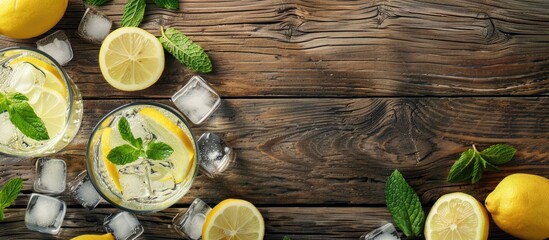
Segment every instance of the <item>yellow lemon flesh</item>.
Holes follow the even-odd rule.
[[[264,236],[264,230],[265,230],[263,217],[259,211],[254,205],[247,201],[238,199],[226,199],[214,207],[207,215],[202,231],[202,238],[205,240],[238,240],[262,240]]]
[[[427,240],[439,240],[443,239],[466,240],[484,240],[488,239],[489,222],[487,213],[482,204],[473,197],[465,193],[457,192],[441,196],[435,203],[428,215],[426,220],[424,234]]]
[[[142,29],[135,27],[122,27],[109,34],[105,39],[100,49],[99,58],[99,63],[102,74],[105,79],[111,86],[124,91],[134,91],[146,89],[157,81],[160,77],[164,68],[164,50],[158,39],[153,35]]]
[[[73,238],[70,240],[113,240],[115,239],[112,233],[106,233],[108,234],[98,235],[90,235],[92,234],[81,235]]]
[[[46,32],[55,26],[63,16],[68,4],[68,0],[2,0],[0,3],[0,34],[11,38],[22,39],[32,38],[40,35]]]
[[[116,166],[107,158],[108,153],[112,150],[110,145],[112,128],[108,127],[104,129],[103,130],[101,137],[101,150],[103,162],[116,188],[121,192],[122,192],[122,188],[120,182],[118,170]]]
[[[536,175],[519,173],[510,175],[503,179],[491,193],[487,197],[485,201],[485,205],[496,225],[504,231],[518,238],[531,240],[544,239],[549,238],[549,179]]]

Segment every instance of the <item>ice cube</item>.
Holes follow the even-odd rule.
[[[145,198],[149,197],[151,193],[150,184],[148,178],[148,172],[150,172],[149,165],[145,163],[139,164],[129,165],[124,167],[119,170],[119,178],[122,189],[122,197],[126,200]]]
[[[61,159],[47,158],[39,158],[36,163],[36,173],[37,173],[34,184],[34,190],[37,192],[51,194],[57,194],[61,193],[65,190],[66,182],[66,165],[65,161]]]
[[[366,233],[360,237],[360,240],[400,240],[399,235],[392,223],[388,223],[368,233]]]
[[[9,119],[9,114],[6,112],[0,114],[0,127],[1,125],[0,129],[0,144],[4,145],[8,145],[13,144],[16,140],[17,142],[17,132],[15,127],[11,122]]]
[[[71,45],[69,40],[63,30],[59,30],[55,32],[36,42],[38,50],[41,50],[49,55],[54,59],[61,65],[64,65],[70,61],[73,57],[73,53]]]
[[[65,214],[66,210],[66,206],[64,202],[56,198],[40,194],[33,193],[30,197],[25,216],[25,224],[28,229],[35,231],[52,234],[57,234],[59,231],[63,221]]]
[[[201,136],[197,142],[200,156],[200,161],[201,171],[205,174],[210,177],[215,177],[219,175],[228,168],[228,166],[236,159],[236,154],[231,147],[226,144],[219,136],[213,133],[209,132],[204,132]]]
[[[92,184],[86,171],[81,172],[71,183],[70,192],[72,197],[88,210],[92,210],[100,203],[102,199],[101,197]]]
[[[176,106],[190,121],[197,125],[203,122],[216,111],[220,104],[221,100],[219,96],[208,84],[204,79],[199,76],[193,76],[186,85],[174,94],[171,98],[172,101]]]
[[[92,8],[87,8],[80,22],[78,29],[78,33],[80,37],[93,43],[101,44],[102,42],[109,33],[111,29],[112,25],[112,21]]]
[[[106,218],[104,223],[104,227],[107,232],[111,232],[117,240],[131,240],[136,238],[140,236],[144,231],[143,227],[139,222],[135,215],[128,212],[120,212],[110,216]]]
[[[174,218],[172,222],[172,225],[177,232],[182,236],[193,240],[200,239],[202,231],[203,226],[206,216],[211,209],[207,204],[197,197],[186,211],[178,213]]]
[[[150,167],[150,171],[148,177],[151,187],[152,191],[155,196],[159,196],[169,194],[176,188],[176,184],[175,179],[173,175],[173,171],[174,167],[172,161],[149,161],[148,163]]]
[[[32,104],[36,102],[40,96],[46,77],[44,73],[32,64],[26,62],[22,62],[14,66],[8,80],[4,82],[3,87],[9,92],[18,92],[23,94],[29,99],[29,103]]]

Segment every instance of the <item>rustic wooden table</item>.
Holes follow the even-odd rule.
[[[181,11],[163,11],[150,2],[141,27],[158,36],[160,26],[172,26],[183,31],[206,50],[214,63],[214,73],[203,75],[224,99],[220,110],[203,125],[193,127],[197,135],[207,130],[221,134],[237,152],[237,162],[224,176],[214,180],[200,174],[191,190],[179,203],[164,211],[138,217],[145,229],[142,239],[179,238],[169,224],[176,213],[186,209],[194,198],[200,197],[212,206],[226,198],[244,198],[258,206],[266,221],[266,239],[282,239],[286,234],[293,239],[357,239],[361,234],[392,220],[385,206],[383,190],[387,176],[395,169],[399,169],[419,195],[427,210],[442,194],[458,191],[467,192],[482,202],[502,178],[517,171],[549,176],[549,0],[456,1],[426,0],[362,1],[294,0],[246,0],[234,1],[181,0]],[[75,58],[64,68],[83,93],[85,110],[81,129],[74,141],[65,150],[53,156],[67,159],[70,180],[85,168],[84,154],[91,130],[101,117],[122,104],[143,100],[171,104],[168,98],[194,74],[168,55],[164,75],[156,84],[144,91],[126,92],[115,90],[103,80],[98,65],[99,46],[86,43],[75,34],[85,8],[81,0],[71,0],[63,20],[51,31],[62,29],[70,36]],[[117,210],[106,203],[88,212],[66,194],[59,196],[69,205],[61,233],[52,236],[29,231],[24,224],[25,207],[32,191],[35,159],[0,158],[0,182],[16,176],[24,177],[24,189],[14,205],[6,210],[6,220],[0,223],[0,239],[66,239],[82,234],[103,232],[102,219]],[[476,184],[446,182],[447,173],[459,154],[472,144],[484,147],[495,143],[509,143],[519,150],[515,158],[498,173],[488,173]],[[97,9],[112,18],[115,28],[119,26],[125,0],[115,0]],[[11,46],[33,46],[37,39],[17,40],[0,37],[0,48]],[[489,239],[511,239],[492,223]]]

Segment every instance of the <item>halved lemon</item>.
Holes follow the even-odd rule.
[[[60,94],[58,92],[48,88],[42,88],[42,91],[41,91],[37,101],[33,103],[29,102],[36,114],[41,118],[44,123],[50,137],[51,138],[55,136],[61,132],[66,124],[68,111],[68,104],[67,99]]]
[[[204,223],[202,231],[202,238],[205,240],[219,240],[223,239],[230,240],[262,240],[264,236],[264,230],[265,230],[263,217],[257,208],[251,203],[247,201],[239,199],[226,199],[214,207],[208,214]]]
[[[116,166],[107,158],[108,153],[111,151],[110,143],[111,139],[112,128],[108,127],[103,129],[101,137],[101,148],[102,158],[108,172],[116,188],[121,192],[122,192],[122,188],[120,183],[118,170]]]
[[[141,109],[138,113],[145,121],[150,128],[150,129],[159,139],[172,147],[174,151],[170,157],[174,166],[173,175],[176,183],[180,183],[191,178],[193,169],[195,168],[196,162],[194,156],[194,148],[191,140],[186,133],[167,117],[156,109],[150,107],[146,107]]]
[[[489,222],[487,213],[483,205],[470,195],[459,192],[442,195],[435,203],[430,211],[426,220],[424,234],[427,240],[452,239],[475,240],[484,240],[488,239]]]
[[[99,65],[104,78],[109,84],[118,89],[125,91],[135,91],[147,88],[156,82],[160,77],[164,68],[164,50],[160,42],[156,37],[144,30],[136,27],[122,27],[109,34],[105,39],[100,49],[99,58]]]

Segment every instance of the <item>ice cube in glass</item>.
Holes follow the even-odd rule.
[[[72,197],[77,201],[84,207],[89,210],[93,210],[101,201],[102,199],[98,192],[96,191],[89,178],[86,171],[82,171],[70,184],[70,192]]]
[[[217,110],[221,102],[219,95],[215,92],[203,78],[199,76],[193,76],[186,85],[174,94],[171,98],[172,101],[179,110],[193,123],[197,125],[202,123]]]
[[[201,239],[202,228],[205,221],[206,216],[211,209],[207,204],[197,197],[192,203],[189,208],[185,211],[180,212],[173,218],[172,225],[176,231],[182,236],[186,238],[194,240]]]
[[[66,210],[66,206],[64,202],[56,198],[45,195],[33,193],[30,198],[27,207],[25,217],[25,224],[28,229],[44,233],[53,234],[57,234],[61,227],[65,214]]]
[[[368,233],[366,233],[360,237],[360,240],[400,240],[399,234],[398,233],[392,223],[388,223]]]
[[[120,169],[119,170],[119,179],[122,189],[126,189],[122,193],[123,199],[128,200],[137,199],[147,197],[151,194],[150,184],[148,176],[148,172],[150,172],[150,167],[146,164],[135,164],[133,165],[127,165]]]
[[[65,189],[66,183],[66,165],[65,161],[61,159],[51,158],[39,158],[36,163],[36,176],[34,184],[34,191],[41,193],[52,194],[58,194],[62,193]]]
[[[218,176],[225,170],[226,170],[231,163],[235,161],[236,155],[232,148],[228,145],[225,142],[222,138],[215,134],[210,132],[204,132],[201,136],[197,142],[200,156],[200,161],[201,171],[208,176],[212,178]]]
[[[112,21],[104,15],[91,8],[87,8],[80,22],[78,29],[78,35],[84,39],[89,41],[93,43],[101,44],[105,38],[110,32],[112,25]]]
[[[42,51],[46,53],[56,60],[60,65],[64,65],[70,61],[73,57],[73,53],[71,45],[69,40],[67,36],[63,30],[59,30],[55,32],[36,42],[37,48]]]
[[[120,212],[109,216],[105,218],[104,227],[107,232],[111,232],[117,240],[131,240],[136,238],[140,236],[144,231],[144,229],[136,217],[136,216],[128,212]]]

